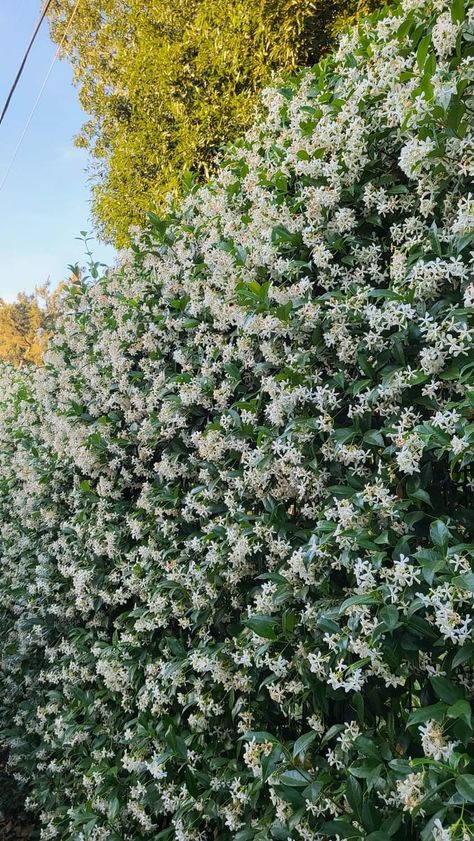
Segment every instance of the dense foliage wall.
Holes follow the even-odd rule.
[[[177,190],[186,171],[201,180],[215,169],[215,158],[222,146],[237,137],[252,123],[258,94],[274,72],[292,71],[299,65],[313,65],[332,43],[335,24],[383,4],[383,0],[221,0],[127,0],[81,0],[66,36],[66,48],[74,67],[82,105],[89,116],[78,142],[90,149],[94,215],[104,234],[121,246],[129,242],[129,226],[146,222],[146,212],[163,208],[167,192]],[[60,43],[76,0],[54,0],[51,11],[53,37]]]
[[[222,841],[364,838],[373,841],[469,839],[473,833],[474,779],[472,702],[474,696],[472,486],[474,381],[472,244],[474,240],[473,163],[474,5],[438,0],[405,0],[400,12],[376,17],[342,40],[338,54],[284,86],[264,93],[264,118],[228,156],[215,181],[196,191],[166,220],[157,218],[117,269],[99,280],[74,286],[44,370],[27,375],[5,371],[0,392],[1,633],[3,648],[1,715],[3,737],[43,821],[43,839]]]

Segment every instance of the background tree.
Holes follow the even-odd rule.
[[[12,303],[8,303],[0,299],[0,358],[16,366],[27,364],[40,364],[45,349],[56,319],[62,290],[61,286],[51,292],[48,282],[30,294],[20,293]]]
[[[129,226],[144,223],[148,210],[161,210],[168,192],[176,191],[186,171],[201,179],[208,176],[220,147],[242,133],[252,123],[257,93],[272,75],[315,63],[332,42],[334,33],[342,22],[380,4],[385,0],[182,0],[126,0],[82,0],[66,34],[65,49],[72,62],[82,105],[89,116],[76,143],[90,150],[94,216],[104,236],[120,246],[128,243]],[[74,6],[74,0],[54,0],[51,13],[51,36],[60,43]]]

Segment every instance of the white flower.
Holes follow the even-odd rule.
[[[442,730],[435,721],[431,720],[425,724],[420,726],[419,731],[420,731],[423,750],[425,755],[439,761],[448,761],[452,755],[456,744],[455,742],[449,742],[445,740]]]
[[[451,227],[452,232],[459,235],[469,234],[474,232],[474,199],[471,193],[469,193],[458,202],[457,215]]]
[[[400,449],[396,455],[396,459],[399,469],[404,473],[411,475],[419,471],[419,465],[423,451],[424,446],[422,440],[414,433],[406,436]]]
[[[308,655],[308,660],[310,667],[310,671],[314,673],[321,679],[326,676],[326,670],[327,656],[325,656],[320,652],[314,653],[310,652]]]
[[[455,46],[459,27],[452,20],[449,10],[439,15],[432,29],[432,42],[437,54],[441,58],[445,58],[451,54]]]
[[[452,841],[452,837],[451,833],[450,828],[443,828],[440,818],[436,818],[433,823],[433,827],[432,831],[433,835],[433,841]]]
[[[414,138],[407,143],[400,151],[399,164],[402,171],[410,178],[414,178],[420,174],[420,170],[427,164],[427,156],[434,150],[435,146],[434,142],[429,138],[425,140],[421,140]]]
[[[396,785],[399,801],[405,811],[411,812],[418,806],[424,795],[424,790],[423,786],[424,776],[422,772],[410,773],[406,778],[397,781]]]
[[[464,293],[464,305],[466,308],[474,306],[474,283],[471,283],[465,288]]]

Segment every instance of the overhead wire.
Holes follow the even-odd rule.
[[[21,62],[18,70],[4,104],[4,106],[0,115],[0,125],[1,125],[9,107],[12,97],[20,79],[27,61],[29,54],[33,46],[39,31],[44,20],[51,5],[52,0],[47,0],[47,1],[42,11]]]
[[[63,34],[38,93],[21,134],[16,145],[10,160],[3,178],[0,184],[0,191],[2,190],[10,173],[27,132],[40,100],[50,76],[56,61],[60,54],[70,28],[72,24],[78,8],[80,0],[76,0],[75,4]],[[51,4],[51,0],[46,5],[46,11]]]

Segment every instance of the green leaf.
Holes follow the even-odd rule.
[[[464,0],[452,0],[451,7],[451,18],[454,23],[459,23],[463,22],[465,14],[464,7]]]
[[[385,820],[382,825],[382,830],[386,836],[390,837],[396,833],[400,826],[402,822],[402,814],[393,814]]]
[[[460,776],[456,780],[456,789],[466,802],[474,803],[474,775],[470,774],[465,774]]]
[[[112,821],[119,813],[121,808],[121,804],[118,798],[115,796],[109,799],[108,804],[107,811],[107,815]]]
[[[159,832],[153,836],[154,841],[166,841],[171,838],[171,835],[174,834],[174,827],[167,827]],[[123,838],[123,836],[120,837]]]
[[[355,661],[348,666],[345,673],[347,675],[351,674],[359,669],[364,667],[370,663],[372,658],[368,657]]]
[[[399,41],[403,40],[409,32],[413,25],[413,16],[407,16],[403,21],[399,27],[397,31],[397,37]]]
[[[433,543],[440,551],[444,555],[446,555],[449,541],[449,532],[445,524],[442,520],[436,520],[430,527],[430,536]]]
[[[376,430],[370,430],[364,434],[363,439],[364,443],[366,443],[380,447],[385,447],[385,442],[383,437],[380,431]]]
[[[321,746],[327,743],[336,735],[341,732],[345,729],[345,724],[336,724],[332,725],[324,735],[321,742]]]
[[[453,719],[460,719],[465,722],[468,727],[472,729],[471,706],[468,700],[460,699],[447,709],[447,717]]]
[[[280,744],[279,740],[272,734],[266,731],[247,731],[243,736],[239,737],[239,740],[244,741],[254,741],[258,743],[268,742],[276,744]]]
[[[423,577],[431,587],[435,576],[437,572],[446,567],[446,561],[445,557],[441,558],[439,552],[435,550],[422,550],[416,554],[417,559],[421,562],[422,566]]]
[[[380,611],[380,618],[385,624],[389,630],[394,630],[399,624],[399,614],[397,608],[393,605],[388,605]]]
[[[380,758],[380,749],[373,739],[363,735],[360,735],[355,739],[354,744],[359,754],[369,757],[379,762]]]
[[[288,835],[288,827],[285,823],[277,822],[272,825],[271,830],[270,830],[272,838],[276,839],[276,841],[287,841]]]
[[[459,700],[464,698],[464,689],[459,685],[455,684],[446,678],[441,676],[435,676],[430,678],[430,681],[435,693],[441,700],[450,705],[454,704]]]
[[[441,258],[443,253],[441,244],[438,233],[438,228],[434,220],[430,227],[429,238],[434,253]]]
[[[448,707],[446,703],[440,701],[433,705],[430,705],[413,710],[410,714],[407,720],[407,727],[419,724],[429,720],[434,720],[438,722],[441,722]]]
[[[276,640],[277,638],[275,631],[276,620],[270,616],[260,615],[256,615],[244,620],[244,624],[258,635],[266,639],[272,640]]]
[[[176,735],[175,740],[175,746],[176,754],[182,759],[187,759],[187,747],[186,743],[182,737]]]
[[[249,841],[254,838],[255,832],[250,829],[241,830],[234,835],[234,841]],[[174,833],[174,828],[173,831]]]
[[[461,647],[456,653],[453,659],[452,663],[452,667],[454,668],[467,662],[474,659],[474,642],[468,642]]]
[[[312,743],[316,738],[317,734],[314,730],[299,737],[294,744],[293,749],[293,756],[294,758],[305,751]]]
[[[423,70],[425,63],[428,51],[430,47],[431,43],[431,34],[427,34],[424,38],[422,38],[418,46],[416,56],[417,63],[420,70]]]
[[[460,253],[468,246],[474,241],[474,232],[469,233],[456,237],[456,249],[458,254]],[[462,363],[459,363],[457,367],[458,367],[458,371],[460,370]]]
[[[424,489],[420,488],[413,492],[409,494],[409,497],[422,502],[433,508],[430,496]]]
[[[274,787],[275,793],[282,799],[291,804],[294,809],[298,809],[305,805],[305,801],[300,790],[294,787],[275,784]]]
[[[192,797],[196,799],[199,797],[199,789],[196,778],[189,767],[185,769],[185,783],[188,790]]]
[[[339,615],[343,615],[346,609],[354,605],[359,605],[372,604],[378,602],[379,598],[377,593],[372,592],[372,593],[361,594],[352,596],[343,601],[340,607],[339,611]]]
[[[379,773],[383,766],[375,759],[369,759],[362,764],[350,766],[348,769],[349,773],[359,778],[368,779]]]
[[[346,796],[349,804],[357,816],[360,818],[360,814],[363,801],[362,790],[361,785],[354,776],[348,776],[346,783]]]
[[[278,782],[284,786],[297,787],[305,787],[313,781],[310,775],[297,769],[291,769],[283,772],[278,778]]]
[[[386,190],[388,195],[397,195],[408,194],[409,190],[408,186],[404,184],[396,184]],[[386,295],[388,294],[393,295],[394,293],[390,290],[379,290]]]
[[[474,572],[470,571],[461,575],[454,577],[452,583],[456,586],[468,591],[474,594]]]
[[[285,634],[292,634],[296,624],[298,618],[296,613],[293,611],[284,611],[282,618],[282,629]]]
[[[356,828],[349,822],[342,820],[334,820],[326,822],[322,827],[321,831],[326,839],[336,835],[341,838],[348,839],[356,837],[362,837],[362,830]]]

